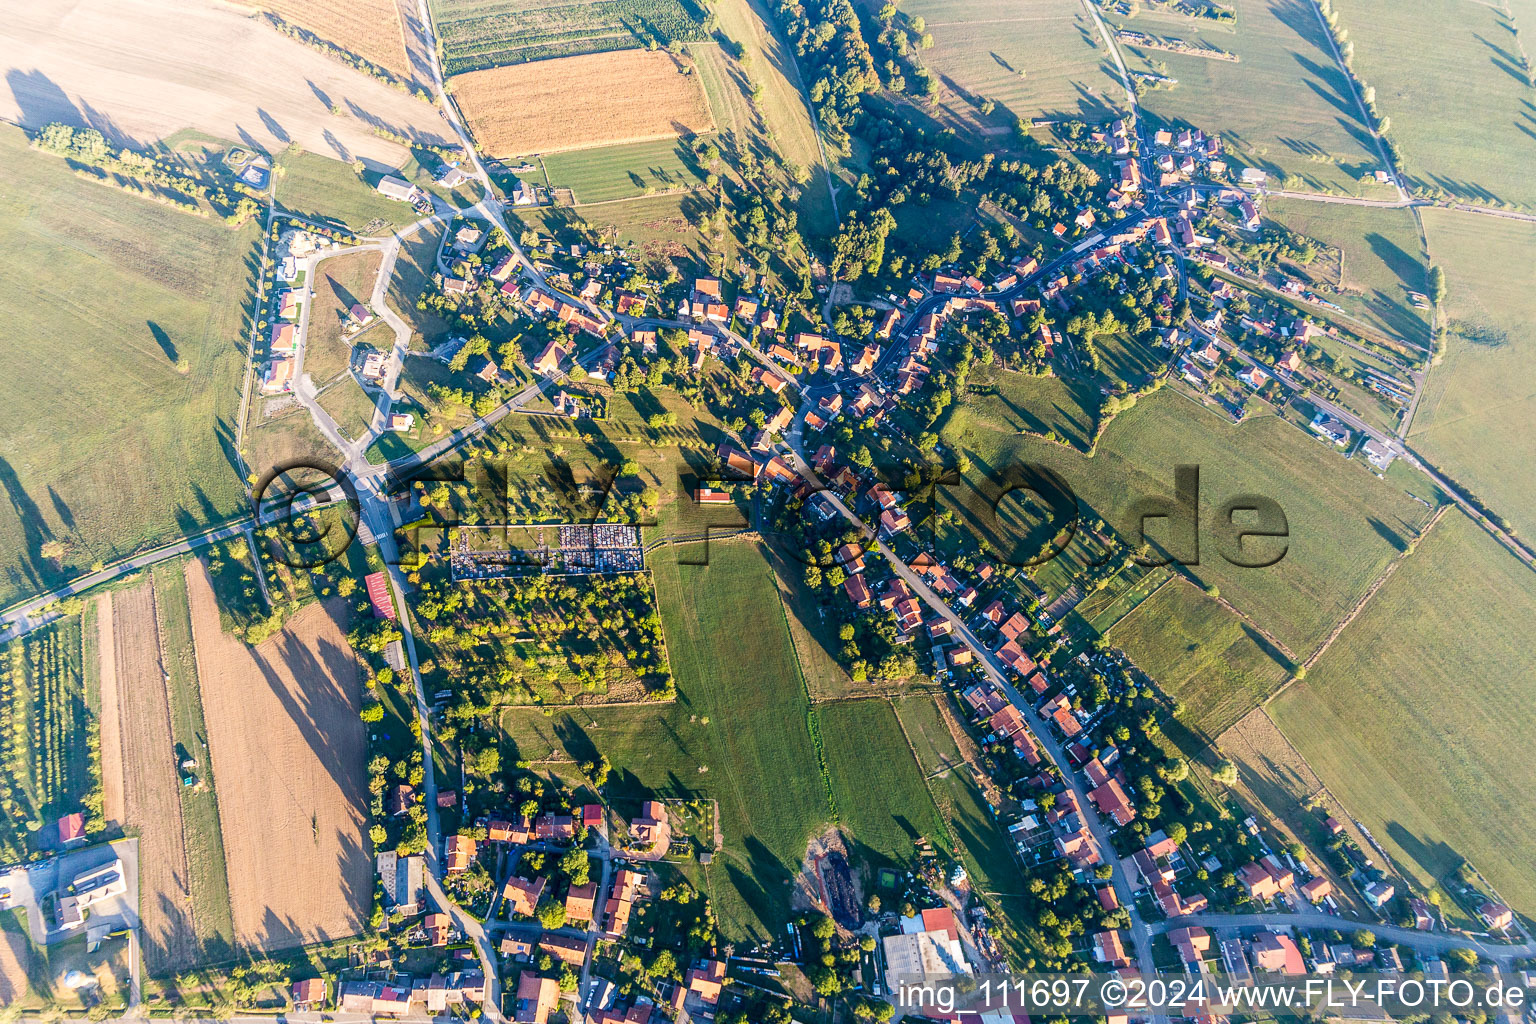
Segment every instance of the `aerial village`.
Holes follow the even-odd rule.
[[[899,289],[832,313],[717,275],[650,281],[621,246],[522,238],[534,261],[525,267],[489,224],[458,218],[446,234],[424,303],[452,321],[503,310],[526,320],[531,330],[496,351],[458,336],[427,355],[463,375],[476,409],[494,406],[525,381],[543,382],[552,416],[601,419],[607,395],[662,371],[682,379],[724,366],[741,385],[737,436],[716,447],[716,471],[686,496],[700,508],[750,501],[759,521],[810,554],[805,580],[840,626],[843,665],[856,682],[920,671],[943,683],[968,715],[965,727],[984,753],[989,800],[1030,892],[1060,908],[1036,922],[1047,964],[1063,968],[1220,970],[1236,978],[1365,969],[1447,971],[1447,963],[1356,929],[1276,926],[1215,929],[1181,921],[1210,912],[1349,912],[1430,932],[1445,927],[1432,904],[1395,883],[1388,864],[1329,817],[1327,863],[1310,862],[1300,845],[1178,790],[1190,766],[1165,754],[1156,736],[1177,711],[1119,650],[1074,643],[1027,573],[985,559],[975,544],[938,550],[923,533],[935,511],[924,464],[936,446],[912,410],[948,403],[984,343],[1011,370],[1080,375],[1098,368],[1093,315],[1114,295],[1156,335],[1160,370],[1103,392],[1107,407],[1166,384],[1238,421],[1261,402],[1326,444],[1385,473],[1395,456],[1392,439],[1344,406],[1330,351],[1381,346],[1328,320],[1333,303],[1286,273],[1285,262],[1306,263],[1305,240],[1274,236],[1262,223],[1264,172],[1246,169],[1232,182],[1219,139],[1192,127],[1147,131],[1120,119],[1084,134],[1115,168],[1093,199],[1049,228],[1058,244],[1001,254],[986,281],[953,260],[913,273]],[[801,916],[779,942],[749,950],[716,947],[707,897],[658,868],[670,851],[707,860],[713,847],[681,819],[701,812],[654,798],[622,814],[605,803],[576,803],[556,787],[469,819],[463,795],[439,791],[437,808],[453,822],[441,851],[446,892],[483,921],[483,935],[467,935],[425,904],[426,854],[379,853],[380,908],[405,946],[441,952],[435,971],[411,974],[377,953],[364,956],[332,992],[314,980],[294,988],[295,1004],[394,1017],[424,1010],[472,1015],[486,993],[474,945],[494,946],[511,1020],[542,1024],[569,1002],[591,1022],[780,1019],[752,980],[798,961],[816,970],[819,992],[858,993],[867,1016],[886,1020],[898,982],[1007,969],[993,915],[946,852],[919,840],[896,907],[849,900],[841,854],[824,860],[816,913]],[[421,793],[406,782],[385,787],[384,817],[419,820]],[[1395,408],[1407,399],[1405,384],[1388,369],[1351,382]],[[279,250],[283,277],[321,241],[296,231]],[[281,324],[273,332],[269,390],[289,380]],[[611,544],[614,572],[643,566],[634,535]],[[1510,932],[1510,912],[1490,896],[1477,911],[1492,932]],[[484,560],[456,553],[454,578],[485,577]],[[1102,522],[1091,530],[1108,550],[1132,550]],[[566,543],[523,569],[546,572]],[[276,318],[288,322],[300,297],[288,293]],[[608,765],[586,766],[600,791]],[[1191,1007],[1193,1020],[1221,1019]]]

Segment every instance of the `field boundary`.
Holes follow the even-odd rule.
[[[1383,571],[1345,616],[1334,628],[1302,666],[1308,669],[1318,661],[1343,632],[1358,616],[1401,565],[1415,553],[1416,547],[1410,546],[1400,553],[1385,567]],[[1414,545],[1425,539],[1452,505],[1444,504],[1439,506],[1419,533]],[[1265,701],[1266,705],[1290,686],[1291,679],[1275,692]]]

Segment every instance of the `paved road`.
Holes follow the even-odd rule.
[[[241,534],[250,522],[248,518],[211,529],[199,535],[188,537],[134,556],[77,579],[51,592],[35,597],[0,614],[0,643],[29,632],[61,617],[61,612],[45,610],[49,604],[138,571],[168,558],[177,557],[209,545]]]

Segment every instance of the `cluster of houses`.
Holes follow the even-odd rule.
[[[305,230],[290,229],[281,233],[274,251],[277,283],[282,287],[274,292],[271,302],[272,321],[267,340],[267,361],[262,376],[261,388],[264,394],[275,395],[291,391],[297,366],[298,324],[304,303],[313,295],[307,284],[299,284],[300,270],[299,261],[337,247],[338,243]]]
[[[485,977],[479,970],[466,970],[447,974],[433,974],[427,977],[393,976],[387,979],[343,981],[338,987],[336,1007],[339,1012],[394,1018],[422,1012],[435,1016],[449,1011],[467,1017],[472,1009],[478,1009],[485,1000]],[[307,1009],[323,1006],[325,995],[324,979],[311,979],[294,985],[293,997],[296,1008]]]

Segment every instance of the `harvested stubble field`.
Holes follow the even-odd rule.
[[[454,94],[483,152],[499,157],[515,157],[713,132],[715,125],[700,83],[676,58],[662,51],[630,50],[562,58],[558,60],[477,71],[453,78]]]
[[[131,588],[114,594],[110,619],[116,658],[113,677],[120,720],[125,825],[139,829],[141,939],[147,971],[158,975],[181,970],[197,962],[199,951],[184,830],[180,781],[177,774],[154,588],[148,576]]]
[[[652,39],[661,44],[698,38],[700,27],[689,0],[468,0],[430,0],[433,20],[442,43],[445,75],[450,76],[485,68],[637,47]]]
[[[219,785],[220,807],[236,941],[242,947],[271,950],[354,935],[362,928],[371,895],[372,859],[365,834],[366,784],[357,664],[337,619],[340,607],[312,604],[293,616],[281,633],[254,649],[222,631],[217,601],[202,562],[189,563],[187,585],[212,758]]]
[[[0,25],[0,52],[7,56],[9,94],[0,91],[0,118],[35,128],[52,121],[100,127],[113,143],[142,145],[192,127],[220,139],[240,139],[276,155],[292,141],[312,152],[395,165],[402,159],[402,146],[372,134],[375,124],[427,144],[449,144],[454,136],[438,109],[276,32],[262,20],[216,0],[43,0],[12,6]]]
[[[412,71],[406,52],[397,0],[242,0],[248,5],[268,12],[342,49],[361,57],[404,79],[410,79]]]
[[[1525,536],[1536,531],[1536,432],[1528,428],[1536,419],[1536,397],[1531,386],[1531,361],[1536,352],[1536,225],[1430,208],[1422,212],[1433,261],[1444,269],[1448,291],[1443,314],[1449,327],[1444,362],[1430,371],[1411,430],[1412,444],[1444,473],[1468,487]]]
[[[1176,88],[1147,90],[1138,104],[1154,118],[1192,125],[1223,136],[1230,160],[1278,174],[1297,175],[1309,189],[1386,194],[1385,186],[1362,186],[1360,176],[1381,166],[1344,71],[1333,57],[1326,32],[1310,0],[1233,0],[1238,20],[1231,26],[1147,9],[1122,23],[1126,28],[1156,36],[1182,38],[1201,46],[1213,46],[1238,55],[1239,63],[1121,44],[1129,70],[1164,73],[1178,80]]]
[[[107,821],[121,824],[124,820],[124,778],[120,704],[116,670],[116,654],[113,597],[111,592],[105,592],[94,598],[98,661],[98,684],[100,695],[101,746],[100,763],[103,791],[103,813]]]
[[[1529,795],[1536,786],[1536,725],[1528,711],[1536,694],[1536,658],[1529,643],[1530,624],[1536,621],[1536,577],[1467,517],[1455,511],[1443,519],[1315,665],[1307,680],[1289,688],[1268,706],[1271,717],[1353,815],[1365,823],[1399,863],[1423,882],[1446,877],[1466,857],[1499,889],[1506,902],[1525,915],[1536,911],[1536,882],[1529,869],[1536,847],[1536,820],[1528,813]]]

